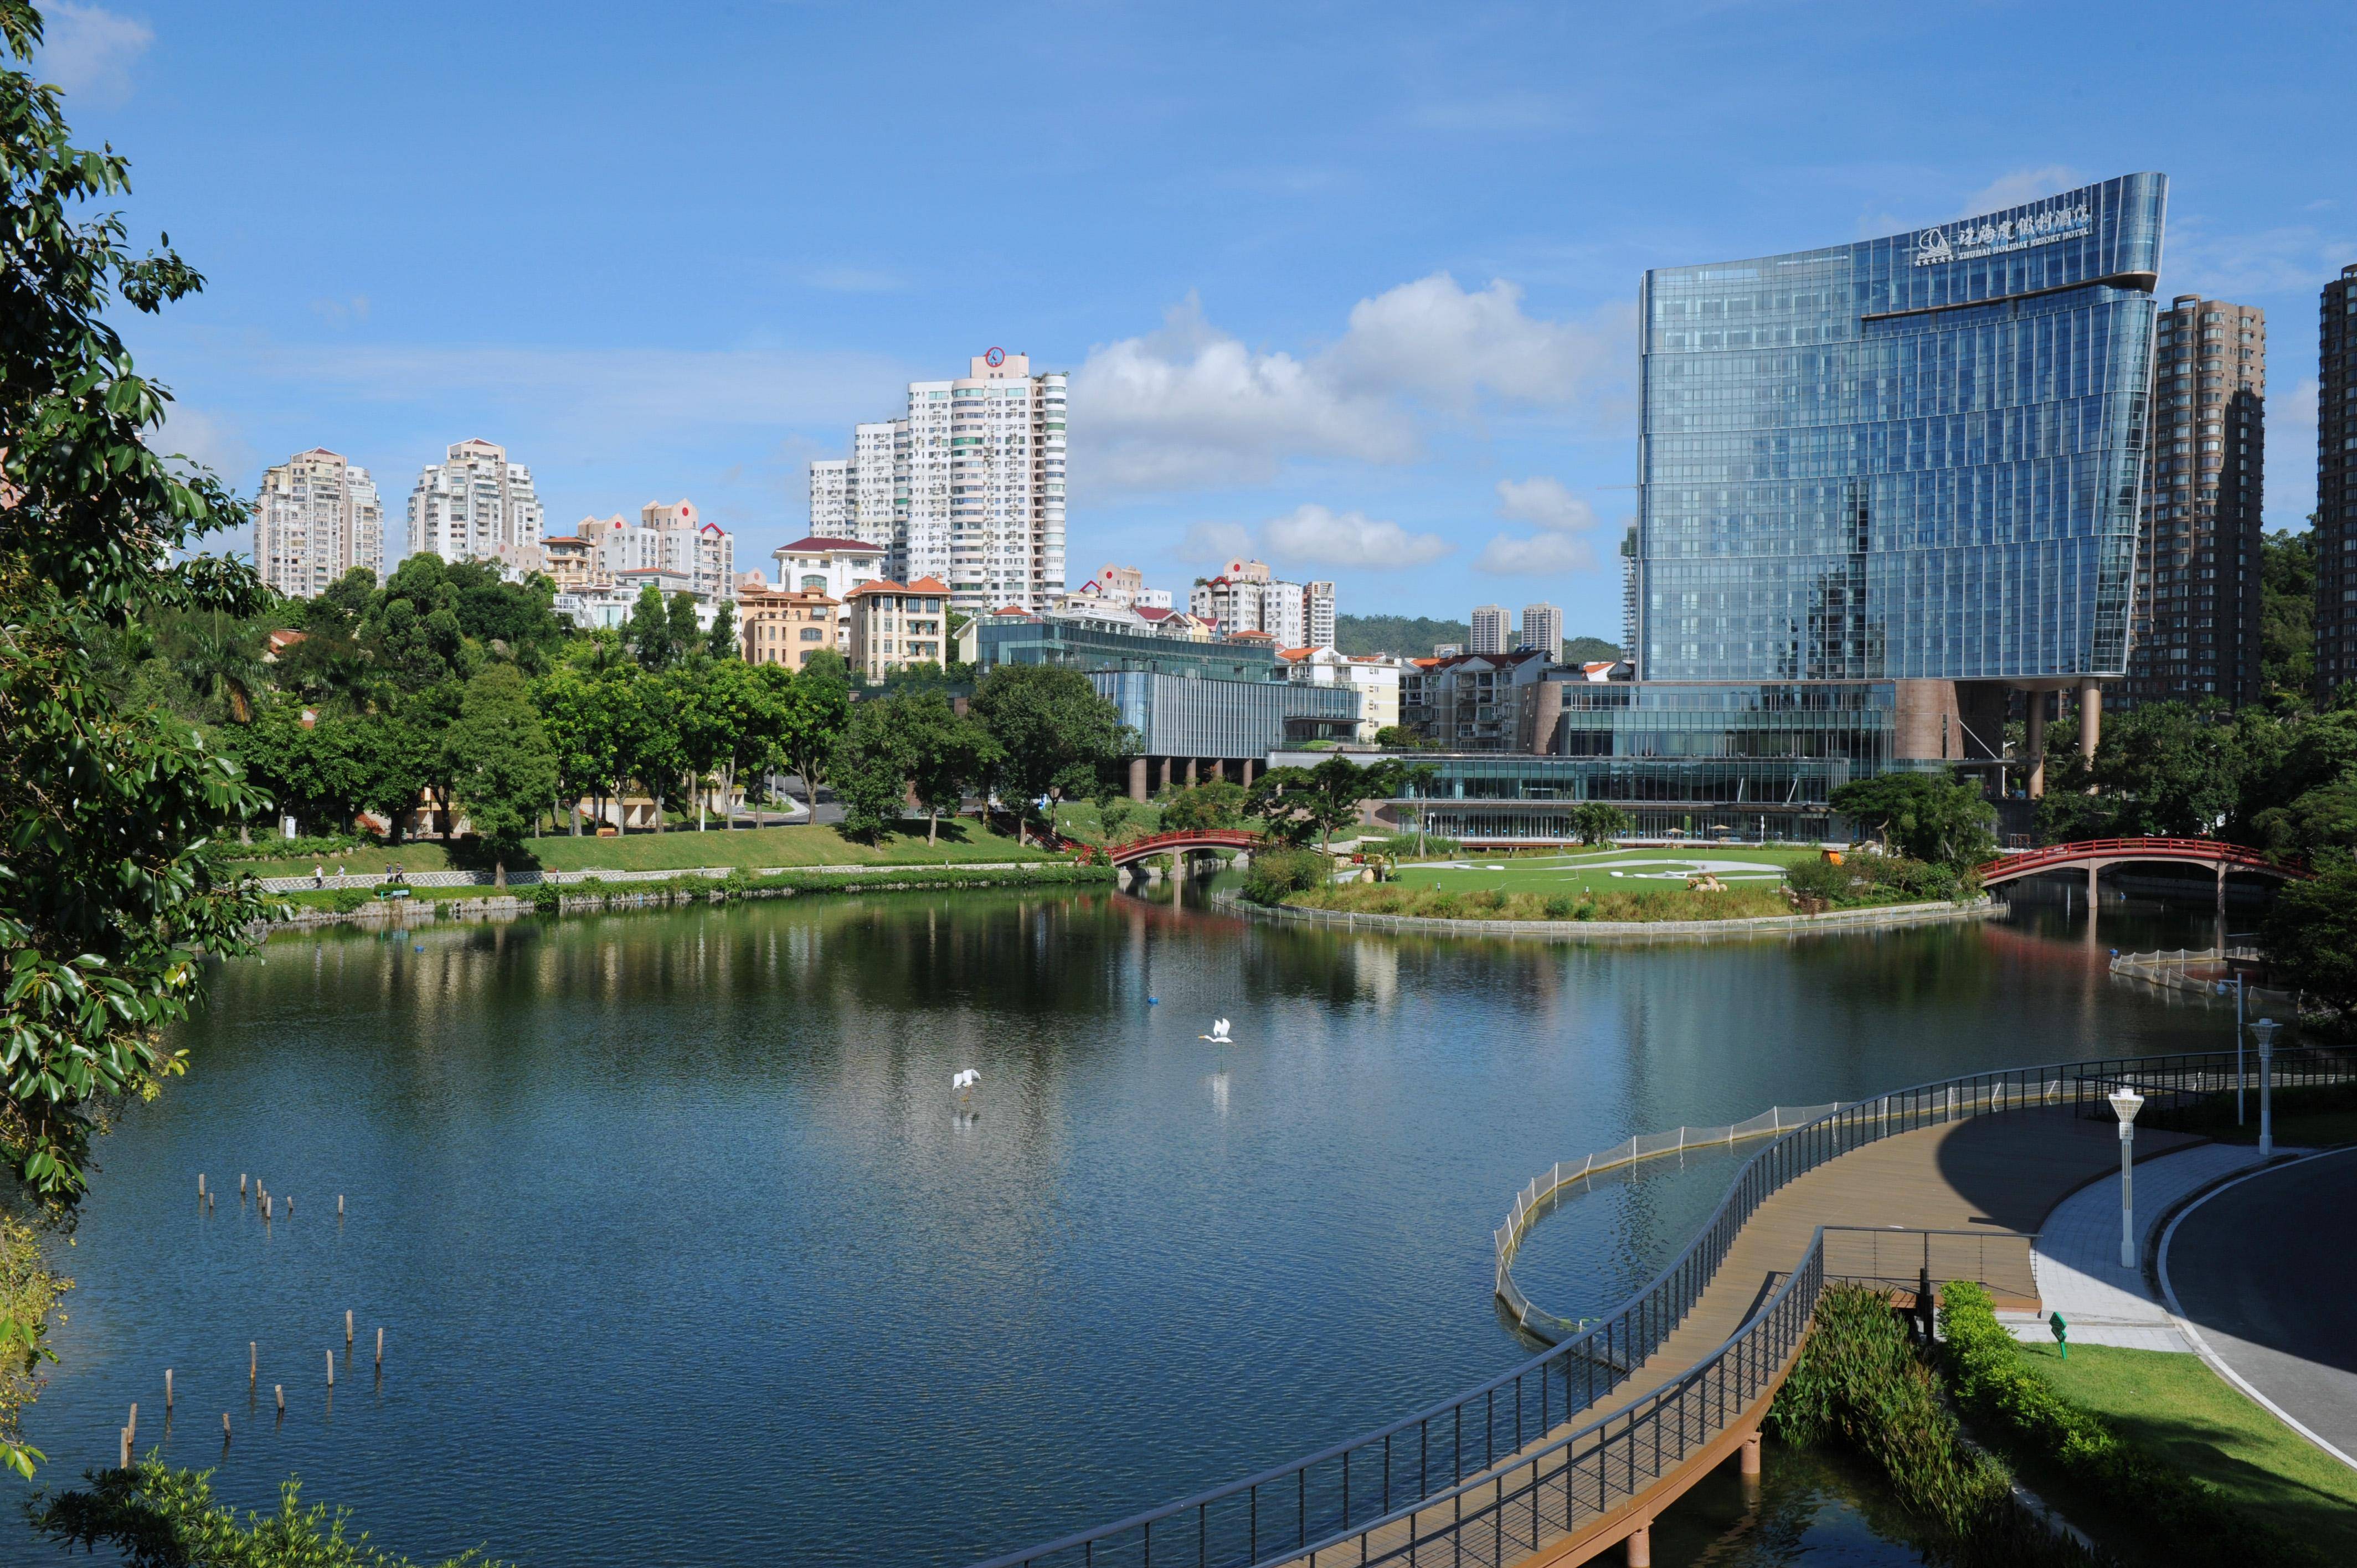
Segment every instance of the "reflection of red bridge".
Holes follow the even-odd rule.
[[[1204,829],[1175,831],[1131,840],[1095,852],[1118,867],[1163,854],[1182,854],[1198,849],[1258,849],[1265,843],[1264,835],[1256,832],[1240,829]]]
[[[2313,874],[2303,866],[2279,862],[2256,850],[2212,839],[2150,837],[2094,839],[2056,845],[1990,861],[1978,868],[1984,886],[1992,886],[2047,872],[2084,870],[2092,887],[2098,873],[2107,866],[2128,864],[2177,863],[2199,865],[2210,868],[2221,886],[2228,873],[2244,872],[2285,880],[2305,878]]]

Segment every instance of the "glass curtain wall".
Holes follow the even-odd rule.
[[[2124,674],[2166,177],[2142,173],[1914,233],[1759,260],[1650,271],[1641,288],[1643,414],[1635,593],[1643,680],[2061,679]]]

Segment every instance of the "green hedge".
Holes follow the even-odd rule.
[[[1269,906],[1282,903],[1288,894],[1326,886],[1333,868],[1330,858],[1318,851],[1304,848],[1267,848],[1255,853],[1241,886],[1243,897]]]
[[[2024,1361],[2018,1344],[1996,1320],[1989,1295],[1978,1285],[1957,1282],[1945,1288],[1940,1314],[1945,1338],[1943,1360],[1957,1403],[2019,1463],[2050,1467],[2072,1483],[2101,1496],[2148,1532],[2161,1561],[2184,1564],[2326,1563],[2326,1556],[2265,1519],[2236,1506],[2214,1486],[2124,1440],[2105,1418],[2071,1403]]]

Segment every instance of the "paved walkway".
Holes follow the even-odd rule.
[[[1755,1210],[1702,1297],[1659,1349],[1621,1386],[1526,1448],[1525,1453],[1672,1381],[1719,1348],[1803,1255],[1818,1226],[1841,1226],[1965,1232],[1953,1243],[1986,1256],[1970,1266],[1998,1274],[1999,1294],[2027,1302],[2033,1286],[2026,1250],[1998,1239],[2001,1232],[2036,1230],[2061,1197],[2117,1163],[2115,1122],[2074,1116],[2066,1110],[2040,1108],[1966,1120],[1892,1136],[1830,1162],[1783,1187]],[[1549,1563],[1564,1561],[1549,1550],[1566,1531],[1549,1524],[1534,1541],[1518,1519],[1507,1519],[1495,1539],[1454,1542],[1452,1560],[1468,1564],[1511,1563],[1538,1550]],[[1911,1256],[1872,1260],[1861,1235],[1844,1238],[1850,1262],[1845,1265],[1829,1241],[1829,1273],[1872,1273],[1911,1283],[1917,1266]],[[2137,1139],[2155,1157],[2194,1140],[2156,1129]],[[1301,1563],[1313,1568],[1361,1559],[1356,1540]],[[1403,1543],[1407,1530],[1394,1525],[1377,1533],[1368,1546],[1378,1553]],[[1445,1515],[1437,1508],[1418,1530],[1437,1530]],[[1585,1514],[1574,1526],[1584,1533],[1596,1520]],[[2003,1255],[2009,1244],[2018,1257],[2008,1272]],[[1648,1498],[1648,1508],[1658,1509],[1667,1498]],[[1935,1255],[1934,1275],[1948,1265]]]
[[[2041,1314],[2004,1313],[1999,1316],[2018,1339],[2050,1345],[2055,1338],[2043,1314],[2061,1313],[2072,1343],[2190,1353],[2191,1348],[2169,1312],[2148,1286],[2144,1269],[2127,1270],[2119,1265],[2120,1182],[2116,1174],[2073,1193],[2055,1208],[2041,1226],[2033,1261]],[[2256,1146],[2212,1144],[2148,1151],[2149,1131],[2138,1134],[2135,1187],[2142,1262],[2153,1258],[2161,1218],[2190,1195],[2234,1173],[2258,1165]]]
[[[2349,1463],[2357,1457],[2357,1149],[2282,1165],[2221,1191],[2187,1211],[2171,1238],[2164,1262],[2179,1306],[2218,1363]]]

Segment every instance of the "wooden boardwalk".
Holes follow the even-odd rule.
[[[2061,1197],[2118,1168],[2115,1122],[2073,1115],[2067,1107],[2041,1107],[1968,1119],[1894,1135],[1829,1161],[1769,1197],[1753,1214],[1694,1309],[1629,1380],[1499,1466],[1507,1495],[1562,1471],[1593,1445],[1546,1452],[1549,1444],[1676,1380],[1725,1346],[1805,1255],[1819,1227],[1899,1228],[1918,1231],[2012,1233],[2035,1231]],[[1757,1431],[1773,1386],[1702,1451],[1651,1477],[1636,1474],[1637,1498],[1560,1525],[1534,1525],[1538,1508],[1501,1507],[1496,1520],[1416,1556],[1489,1568],[1557,1568],[1586,1562],[1628,1539]],[[1968,1236],[1938,1239],[1932,1277],[1984,1277],[2014,1305],[2035,1302],[2026,1244],[2002,1240],[1976,1249]],[[1458,1503],[1446,1503],[1299,1560],[1306,1568],[1331,1568],[1406,1553],[1411,1536],[1426,1540],[1450,1523]],[[1875,1239],[1853,1234],[1828,1240],[1827,1276],[1872,1274],[1912,1285],[1921,1255],[1896,1242],[1878,1265],[1866,1266]],[[2184,1134],[2144,1128],[2135,1141],[2139,1162],[2198,1141]]]

